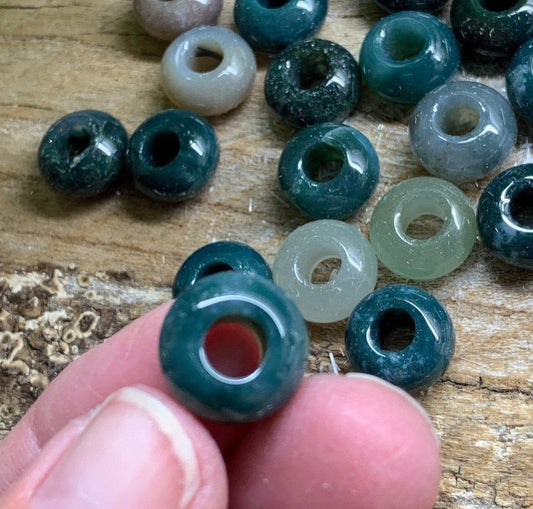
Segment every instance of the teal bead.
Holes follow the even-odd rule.
[[[408,391],[418,391],[429,388],[444,374],[452,359],[455,347],[455,335],[452,322],[446,310],[432,295],[417,287],[406,285],[392,285],[374,291],[358,304],[350,317],[346,330],[346,349],[349,360],[356,370],[380,377]],[[393,332],[407,332],[410,337],[404,337],[402,342],[394,345],[389,339]]]
[[[443,7],[447,0],[374,0],[376,4],[389,12],[403,11],[407,10],[432,12]]]
[[[496,56],[503,56],[512,54],[524,43],[533,37],[533,0],[453,0],[451,8],[451,23],[456,36],[461,43],[466,47],[485,55]]]
[[[533,38],[520,47],[512,59],[507,70],[506,77],[506,83],[509,100],[517,114],[532,125],[533,123]]]
[[[235,23],[241,35],[254,50],[276,53],[293,43],[307,38],[317,31],[322,24],[326,15],[328,5],[327,0],[236,0],[234,7],[234,15]]]
[[[301,130],[292,138],[283,152],[279,162],[278,175],[280,185],[292,202],[309,217],[316,219],[341,219],[347,217],[361,207],[373,193],[379,178],[379,164],[378,157],[370,141],[359,131],[347,125],[330,123],[311,126]]]
[[[406,11],[387,16],[374,25],[365,38],[361,47],[360,60],[362,79],[375,93],[393,102],[408,104],[415,104],[428,92],[448,81],[458,68],[460,61],[460,52],[452,31],[436,17],[422,12]]]
[[[370,240],[377,257],[389,270],[407,279],[420,280],[429,280],[441,277],[451,272],[462,264],[473,248],[476,236],[475,214],[467,198],[461,190],[449,182],[431,177],[419,177],[406,180],[390,189],[378,202],[372,215],[370,229]],[[409,225],[418,218],[427,215],[442,219],[442,226],[435,235],[422,239],[414,238],[406,233]]]
[[[95,110],[83,110],[68,114],[55,122],[47,131],[41,141],[38,151],[39,170],[50,186],[58,192],[77,197],[91,197],[105,192],[117,179],[123,168],[128,138],[126,131],[120,122],[112,116],[104,112]]]
[[[197,195],[205,186],[214,173],[219,162],[219,146],[215,132],[209,123],[202,117],[192,112],[182,110],[170,109],[152,116],[139,126],[130,139],[128,157],[129,168],[137,189],[153,199],[166,202],[179,202]]]
[[[525,164],[508,169],[501,173],[490,182],[483,192],[478,202],[477,221],[480,237],[485,246],[498,258],[509,264],[528,269],[533,269],[533,164]]]
[[[315,39],[294,43],[276,56],[268,69],[265,80],[265,95],[267,103],[285,122],[295,127],[299,127],[326,122],[339,122],[345,119],[355,107],[359,96],[359,68],[353,56],[343,47],[331,41]]]
[[[295,305],[281,289],[265,278],[236,272],[226,272],[203,278],[184,292],[173,304],[164,321],[160,336],[159,351],[162,371],[178,399],[194,413],[212,420],[231,422],[251,421],[263,418],[275,411],[288,401],[299,385],[306,368],[308,352],[308,336],[305,324]],[[231,377],[215,369],[207,357],[204,345],[206,334],[217,324],[230,322],[243,325],[258,335],[262,345],[263,359],[255,371],[242,377]]]
[[[206,245],[192,253],[184,262],[176,274],[173,285],[173,298],[177,297],[186,289],[202,278],[219,272],[232,271],[258,275],[268,279],[272,279],[272,273],[267,263],[259,253],[247,245],[238,242],[228,241],[221,241]]]

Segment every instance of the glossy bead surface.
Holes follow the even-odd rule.
[[[197,195],[213,175],[219,161],[219,147],[215,132],[205,119],[189,111],[171,109],[159,113],[151,117],[138,127],[130,139],[128,158],[129,168],[136,186],[141,192],[156,200],[170,202],[179,202]]]
[[[347,217],[362,206],[373,193],[379,178],[379,164],[378,157],[370,141],[359,131],[347,125],[330,123],[326,123],[307,127],[298,132],[290,141],[283,152],[279,163],[278,176],[281,187],[293,203],[308,216],[315,219],[341,219]]]
[[[414,110],[409,123],[409,130],[412,149],[421,165],[432,175],[457,183],[463,183],[482,178],[501,165],[511,153],[517,138],[517,127],[514,113],[505,98],[495,90],[477,82],[450,82],[432,91],[423,98]]]
[[[184,262],[176,274],[173,285],[173,298],[175,298],[190,286],[194,284],[200,279],[206,276],[226,271],[242,272],[248,274],[254,274],[271,280],[272,274],[267,263],[259,253],[247,245],[238,242],[228,241],[221,241],[206,245],[192,253]]]
[[[506,77],[506,83],[509,100],[517,114],[533,125],[533,39],[532,39],[521,46],[512,59],[507,70]]]
[[[275,57],[267,72],[265,82],[265,95],[267,103],[287,124],[297,127],[326,122],[339,122],[345,119],[356,105],[359,94],[359,68],[353,56],[343,47],[333,42],[319,39],[314,39],[295,43],[288,47]]]
[[[368,295],[354,310],[347,325],[346,332],[346,345],[348,358],[356,370],[378,376],[408,391],[416,391],[425,389],[434,384],[446,370],[453,356],[455,345],[455,335],[452,322],[444,307],[432,295],[417,287],[406,285],[391,285],[377,290]],[[387,343],[387,336],[391,331],[406,329],[412,332],[412,339],[403,349],[390,349]]]
[[[317,31],[322,24],[327,12],[327,0],[290,0],[286,2],[278,0],[236,0],[234,7],[234,19],[240,34],[254,49],[272,53],[278,52],[294,42],[307,38]]]
[[[472,49],[482,54],[498,56],[510,55],[521,45],[533,37],[533,0],[453,0],[451,8],[451,23],[456,36],[467,48]]]
[[[363,41],[360,54],[360,63],[362,79],[375,93],[391,101],[408,104],[415,104],[428,92],[446,82],[456,71],[460,62],[460,55],[458,46],[452,31],[436,17],[422,12],[406,11],[387,16],[373,26]]]
[[[205,116],[220,115],[233,109],[243,102],[250,93],[256,74],[256,62],[253,52],[246,42],[236,33],[226,28],[203,26],[191,30],[181,35],[170,44],[164,54],[161,66],[162,86],[169,99],[177,106]]]
[[[477,222],[481,240],[490,251],[501,260],[512,265],[533,270],[533,164],[526,164],[511,168],[501,173],[492,180],[483,192],[478,203],[477,216]]]
[[[422,11],[431,12],[443,7],[447,0],[374,0],[377,5],[390,12],[410,10],[415,11]]]
[[[272,282],[262,277],[234,272],[226,272],[205,277],[183,292],[170,309],[161,331],[159,348],[162,371],[181,402],[195,413],[209,419],[231,422],[253,421],[264,417],[281,407],[296,390],[305,371],[308,352],[308,337],[305,323],[293,302]],[[244,325],[256,329],[262,343],[263,359],[255,371],[243,377],[231,377],[223,374],[212,366],[204,349],[204,342],[207,334],[214,325],[227,321]]]
[[[137,21],[150,35],[159,39],[171,41],[181,34],[191,29],[199,26],[216,24],[222,8],[222,0],[133,0],[133,11]]]
[[[117,178],[123,168],[128,139],[126,131],[120,122],[107,113],[94,110],[83,110],[68,114],[55,122],[43,136],[38,151],[39,170],[50,186],[61,193],[79,197],[91,197],[106,191]]]
[[[473,248],[476,236],[475,214],[463,192],[451,183],[440,179],[429,177],[420,177],[406,180],[390,189],[378,202],[371,217],[370,236],[372,245],[378,258],[389,270],[407,279],[422,280],[436,279],[449,273],[461,265]],[[413,238],[406,233],[408,226],[416,219],[425,215],[436,216],[442,220],[442,226],[436,235],[423,239]]]
[[[361,232],[349,224],[334,220],[321,220],[308,223],[296,229],[285,239],[274,261],[273,272],[273,280],[292,297],[306,320],[317,323],[328,323],[337,321],[348,317],[356,304],[375,287],[377,275],[377,262],[376,257],[368,241]],[[340,260],[341,265],[336,275],[325,283],[315,285],[312,281],[312,275],[316,267],[322,262],[331,258]]]

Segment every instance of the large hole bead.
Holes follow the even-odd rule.
[[[220,115],[233,109],[243,102],[250,93],[256,73],[256,62],[253,52],[246,42],[236,33],[226,28],[205,26],[193,29],[183,34],[172,42],[165,52],[161,65],[162,86],[170,100],[178,107],[193,111],[201,115],[208,116]]]
[[[447,181],[430,177],[419,177],[406,180],[390,189],[378,202],[372,215],[370,229],[370,240],[378,258],[389,270],[407,279],[420,280],[428,280],[442,277],[460,266],[468,256],[474,246],[476,235],[475,214],[467,198],[461,190]],[[407,233],[410,224],[423,216],[435,216],[441,220],[442,225],[438,232],[428,238],[415,238]]]
[[[390,12],[410,10],[415,11],[423,11],[430,12],[435,11],[443,7],[447,0],[374,0],[377,5]]]
[[[130,139],[128,155],[128,165],[136,186],[142,192],[153,199],[168,202],[179,202],[197,195],[204,187],[215,172],[219,159],[219,147],[216,135],[210,124],[200,116],[188,111],[171,109],[161,112],[151,117],[138,127]]]
[[[507,159],[515,145],[517,137],[517,127],[514,113],[505,98],[495,90],[482,84],[474,82],[450,82],[432,91],[423,98],[414,110],[409,123],[409,130],[412,149],[421,165],[432,175],[457,183],[463,183],[482,178],[500,166]]]
[[[506,86],[509,99],[515,111],[528,122],[533,124],[533,39],[521,46],[512,59],[508,67],[506,75]]]
[[[533,164],[526,164],[511,168],[501,173],[492,180],[483,192],[478,203],[477,216],[477,221],[480,238],[487,248],[496,256],[505,262],[522,268],[533,269]]]
[[[284,241],[275,259],[273,267],[273,280],[292,297],[306,320],[317,323],[329,323],[347,318],[355,306],[362,298],[375,288],[377,276],[377,262],[376,257],[368,241],[360,231],[346,223],[334,220],[321,220],[308,223],[294,230]],[[340,261],[340,266],[336,272],[331,274],[327,282],[317,283],[313,282],[313,274],[322,262],[333,259]]]
[[[361,47],[360,58],[360,66],[363,81],[377,94],[387,99],[398,103],[415,104],[429,91],[445,83],[456,71],[460,62],[460,55],[458,46],[452,31],[436,17],[422,12],[406,11],[393,14],[384,18],[374,25],[365,38]]]
[[[437,381],[446,370],[453,356],[455,345],[455,335],[452,322],[444,307],[432,295],[417,287],[406,285],[391,285],[372,292],[355,308],[348,322],[346,330],[346,346],[348,358],[356,370],[378,376],[408,391],[416,391],[426,389]]]
[[[214,420],[233,422],[253,421],[264,417],[281,407],[291,396],[297,388],[305,371],[308,352],[308,337],[305,324],[297,308],[281,289],[265,278],[236,272],[226,272],[203,278],[180,295],[170,309],[162,327],[159,346],[160,359],[163,373],[180,401],[196,414]],[[255,370],[242,376],[231,376],[223,371],[209,356],[208,349],[213,350],[213,341],[222,342],[235,339],[224,335],[236,331],[243,336],[243,327],[260,340],[260,361]]]

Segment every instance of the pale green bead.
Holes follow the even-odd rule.
[[[404,181],[394,187],[383,196],[376,206],[371,220],[370,237],[372,245],[378,258],[389,270],[408,279],[421,280],[435,279],[444,276],[462,264],[473,248],[476,236],[475,214],[467,198],[461,190],[452,184],[441,179],[429,177],[419,177]],[[433,236],[423,239],[412,238],[406,232],[410,223],[424,215],[435,216],[441,219],[443,223],[441,229]]]

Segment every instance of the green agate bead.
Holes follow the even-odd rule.
[[[391,271],[407,279],[420,280],[436,279],[449,273],[461,265],[473,248],[476,237],[476,221],[474,212],[463,192],[451,183],[437,178],[429,177],[419,177],[404,181],[389,190],[380,200],[375,208],[371,219],[370,234],[371,243],[379,260]],[[442,220],[442,226],[436,234],[428,238],[414,238],[406,233],[410,224],[418,218],[425,215],[434,216]]]
[[[447,0],[374,0],[376,4],[389,12],[403,11],[407,10],[432,12],[443,7]]]
[[[517,113],[528,122],[533,124],[533,39],[532,39],[520,47],[513,57],[507,70],[506,77],[506,83],[509,100]]]

